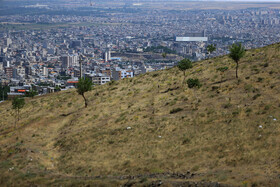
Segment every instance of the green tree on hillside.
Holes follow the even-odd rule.
[[[181,72],[182,70],[184,75],[183,84],[185,81],[185,77],[186,77],[185,73],[187,69],[189,69],[193,67],[192,62],[188,59],[184,59],[180,61],[179,61],[177,66]]]
[[[78,94],[82,95],[83,98],[85,103],[85,107],[86,109],[88,105],[87,100],[84,94],[89,91],[92,90],[93,83],[92,82],[89,78],[80,78],[78,83],[77,86],[77,90]]]
[[[243,47],[241,43],[237,44],[233,44],[230,48],[230,50],[229,48],[230,52],[229,56],[231,59],[235,61],[236,65],[236,78],[238,78],[238,72],[239,62],[241,58],[245,55],[245,48]]]
[[[20,97],[15,97],[12,102],[12,108],[14,109],[16,113],[15,118],[15,125],[17,120],[18,122],[20,118],[20,109],[22,109],[24,107],[25,103],[25,102],[24,98]]]
[[[207,51],[209,55],[213,53],[216,49],[216,46],[212,44],[207,46]]]

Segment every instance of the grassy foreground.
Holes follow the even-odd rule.
[[[240,63],[239,81],[235,79],[235,64],[226,56],[219,57],[194,63],[194,68],[187,71],[187,78],[198,78],[202,84],[201,89],[189,89],[186,84],[182,85],[183,73],[176,68],[149,73],[130,79],[126,79],[97,87],[92,91],[85,94],[90,99],[88,108],[83,108],[83,99],[73,90],[56,93],[32,99],[26,99],[26,105],[22,111],[20,121],[15,127],[13,112],[10,101],[0,104],[0,182],[1,186],[59,185],[70,186],[94,184],[94,186],[117,186],[128,183],[141,186],[149,185],[156,180],[161,180],[167,186],[184,181],[210,181],[233,186],[279,186],[280,180],[280,65],[280,45],[276,44],[262,48],[248,51]],[[221,78],[221,74],[215,69],[226,66],[230,67]],[[174,177],[169,174],[177,173],[187,177]]]

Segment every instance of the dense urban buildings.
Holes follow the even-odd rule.
[[[172,10],[164,9],[142,8],[140,4],[124,4],[122,8],[114,7],[75,7],[55,6],[39,4],[25,7],[29,11],[37,9],[45,11],[41,14],[31,13],[23,16],[17,13],[10,15],[0,14],[0,79],[2,85],[17,86],[30,85],[44,93],[73,87],[80,76],[90,77],[95,84],[103,84],[113,80],[131,77],[147,72],[172,67],[182,58],[189,58],[193,60],[208,58],[206,46],[214,43],[218,49],[209,56],[223,55],[228,53],[228,46],[239,41],[248,49],[265,46],[280,41],[280,10],[267,8],[252,8],[233,10]],[[17,92],[17,88],[12,91]]]

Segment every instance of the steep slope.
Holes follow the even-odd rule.
[[[89,108],[83,108],[83,99],[74,90],[66,91],[32,99],[26,99],[26,105],[22,111],[20,123],[15,126],[11,102],[0,103],[0,183],[7,186],[34,185],[38,184],[49,185],[83,185],[92,184],[96,185],[115,186],[122,184],[149,185],[160,179],[165,184],[175,184],[186,181],[205,181],[209,181],[236,186],[244,185],[275,186],[280,183],[280,122],[280,44],[275,44],[264,48],[247,51],[246,56],[240,61],[240,80],[235,79],[235,64],[226,56],[219,57],[194,63],[193,68],[187,72],[187,78],[198,78],[202,84],[201,89],[189,89],[186,84],[182,84],[184,74],[176,68],[149,73],[133,78],[110,83],[102,86],[98,86],[92,91],[86,94],[89,99]],[[222,78],[217,68],[225,66],[229,67]]]

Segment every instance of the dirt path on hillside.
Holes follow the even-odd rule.
[[[21,129],[19,129],[21,138],[25,143],[25,146],[28,150],[28,159],[32,159],[33,163],[39,163],[43,167],[45,171],[57,171],[56,165],[58,159],[60,155],[57,149],[55,149],[54,145],[59,134],[59,129],[63,127],[67,123],[68,123],[70,119],[65,117],[58,116],[46,121],[47,120],[42,120],[38,122],[35,122]],[[60,123],[54,123],[58,121]]]
[[[64,181],[88,181],[92,183],[97,180],[112,180],[119,181],[124,184],[122,186],[126,187],[137,185],[141,185],[144,180],[148,186],[163,186],[167,185],[172,186],[211,186],[209,187],[227,186],[216,182],[208,182],[195,181],[194,178],[198,177],[203,175],[189,172],[183,173],[172,173],[168,172],[162,173],[154,173],[134,175],[110,176],[112,175],[104,176],[87,176],[83,177],[79,176],[68,175],[64,173],[60,173],[57,167],[56,167],[60,153],[54,145],[57,139],[60,135],[61,129],[65,124],[71,123],[72,118],[71,115],[60,115],[48,120],[49,121],[42,120],[38,122],[35,122],[27,126],[17,129],[21,140],[25,142],[25,146],[27,149],[27,158],[35,164],[33,165],[38,164],[42,166],[42,171],[37,171],[47,173],[47,178],[55,178]],[[60,123],[54,123],[58,121]]]

